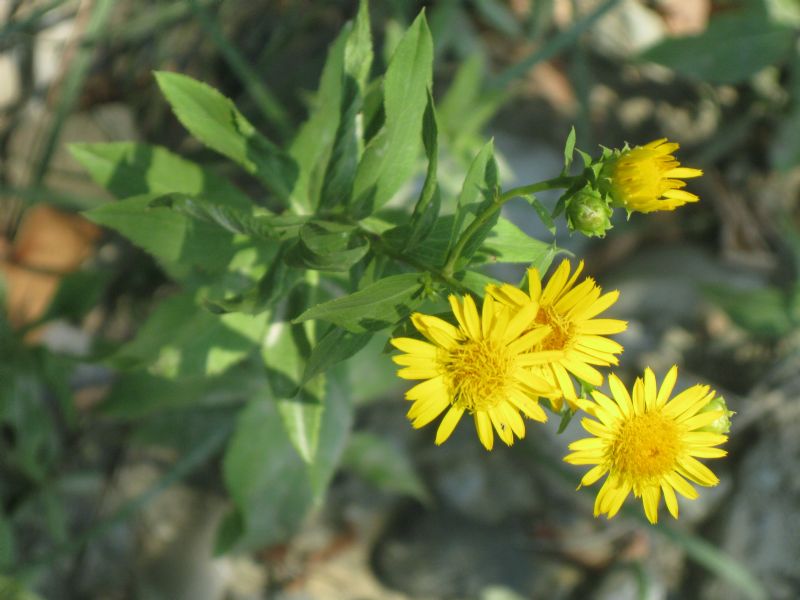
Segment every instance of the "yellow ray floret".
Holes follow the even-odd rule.
[[[643,378],[637,378],[631,394],[614,374],[609,376],[610,397],[598,391],[593,392],[593,401],[580,400],[581,407],[598,420],[583,418],[582,427],[593,436],[573,442],[569,447],[572,452],[563,460],[575,465],[594,465],[582,478],[581,485],[592,485],[602,477],[608,475],[597,496],[594,507],[594,515],[606,514],[609,519],[615,516],[630,492],[642,499],[646,516],[651,523],[657,523],[659,505],[662,492],[668,512],[676,519],[679,513],[676,491],[690,500],[699,496],[691,482],[705,486],[715,486],[719,478],[697,458],[718,458],[726,455],[725,450],[715,447],[727,441],[727,436],[707,431],[708,426],[727,412],[722,410],[705,410],[716,394],[707,386],[695,385],[670,399],[677,377],[677,367],[673,366],[658,389],[654,372],[647,367]]]
[[[672,154],[680,146],[676,143],[670,143],[664,138],[646,144],[622,151],[620,155],[609,162],[603,173],[610,179],[610,190],[614,203],[625,208],[630,212],[635,211],[645,213],[662,210],[673,210],[681,205],[700,200],[695,194],[683,190],[686,184],[683,180],[700,176],[704,173],[698,169],[682,167]]]
[[[605,336],[625,331],[627,325],[626,321],[597,317],[615,303],[619,294],[615,291],[604,293],[591,277],[576,283],[584,265],[582,260],[572,274],[569,261],[564,259],[543,288],[539,271],[534,268],[528,270],[528,294],[511,285],[487,286],[487,293],[501,304],[520,309],[524,307],[534,315],[528,325],[529,329],[547,325],[551,332],[529,349],[534,352],[557,351],[562,354],[554,360],[532,367],[532,373],[556,386],[572,407],[576,408],[577,393],[570,374],[596,387],[603,383],[603,375],[595,366],[605,367],[618,364],[617,356],[623,349],[621,345]],[[552,401],[555,410],[560,410],[562,403],[559,397]]]
[[[391,339],[392,345],[404,353],[393,357],[394,361],[403,367],[397,373],[401,378],[422,381],[407,392],[405,397],[413,403],[407,414],[415,428],[423,427],[445,413],[438,427],[435,443],[440,444],[448,439],[465,412],[473,416],[480,442],[489,450],[493,448],[494,431],[503,442],[511,446],[515,438],[524,438],[525,424],[520,414],[538,421],[546,421],[546,415],[538,403],[539,396],[551,397],[559,393],[545,380],[533,374],[530,367],[559,358],[560,352],[531,352],[532,348],[550,332],[550,328],[543,326],[532,329],[528,326],[536,309],[530,306],[518,310],[499,304],[489,296],[485,301],[480,315],[473,299],[469,295],[461,299],[451,295],[449,299],[457,326],[434,316],[415,313],[411,318],[413,325],[428,341],[402,337]]]

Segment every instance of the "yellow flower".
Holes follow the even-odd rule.
[[[551,396],[557,393],[546,381],[531,374],[529,367],[558,358],[558,352],[529,352],[549,331],[548,327],[528,328],[534,309],[530,306],[516,312],[486,297],[480,317],[473,299],[469,295],[460,300],[451,294],[449,301],[459,327],[437,317],[416,313],[411,318],[413,325],[428,341],[402,337],[390,340],[393,345],[404,353],[393,357],[394,362],[404,367],[398,371],[398,377],[423,381],[406,392],[406,398],[413,403],[407,415],[416,429],[427,425],[448,409],[438,428],[435,441],[437,446],[447,440],[465,412],[473,416],[479,439],[488,451],[493,447],[493,427],[500,439],[508,445],[512,445],[515,437],[524,438],[525,425],[519,413],[538,421],[546,422],[546,415],[538,403],[538,396]]]
[[[606,514],[609,519],[616,515],[629,493],[642,498],[646,517],[652,524],[657,522],[660,498],[663,491],[666,507],[674,518],[678,518],[678,505],[675,491],[690,499],[698,498],[697,490],[686,480],[705,486],[715,486],[719,480],[698,458],[718,458],[726,455],[726,451],[714,447],[727,441],[727,436],[702,430],[725,414],[724,410],[703,411],[716,395],[708,386],[695,385],[670,399],[677,377],[677,367],[673,366],[658,390],[653,370],[646,368],[643,379],[637,377],[631,397],[622,382],[613,374],[609,376],[609,385],[613,399],[597,391],[592,393],[594,401],[580,401],[581,407],[599,420],[582,418],[582,427],[594,436],[573,442],[569,447],[573,452],[563,459],[569,463],[579,465],[596,465],[583,476],[580,485],[591,485],[609,473],[597,496],[593,515]]]
[[[681,180],[700,176],[704,173],[698,169],[682,167],[672,154],[680,144],[667,142],[666,137],[652,142],[645,145],[623,150],[619,156],[610,160],[603,172],[610,180],[610,192],[614,203],[625,208],[630,212],[635,211],[646,213],[661,210],[672,210],[688,202],[695,202],[699,200],[697,196],[682,189],[687,184]]]
[[[502,304],[531,311],[534,316],[528,326],[535,328],[542,325],[550,326],[550,333],[528,349],[533,352],[550,351],[561,351],[562,355],[550,362],[532,367],[532,372],[560,389],[571,407],[576,408],[577,395],[570,373],[595,387],[603,384],[603,374],[593,366],[618,365],[616,354],[622,353],[623,346],[603,336],[623,332],[628,325],[625,321],[596,317],[616,302],[619,292],[614,291],[603,294],[601,289],[590,276],[576,286],[576,281],[583,268],[582,260],[570,277],[571,266],[566,258],[558,267],[543,288],[540,273],[534,268],[528,270],[528,294],[512,285],[487,286],[487,295],[492,296]],[[562,405],[560,397],[550,400],[555,410],[560,410]]]

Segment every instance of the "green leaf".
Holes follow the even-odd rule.
[[[148,206],[155,208],[167,207],[181,214],[210,223],[215,224],[232,233],[241,234],[264,240],[285,240],[295,238],[309,217],[289,214],[283,215],[274,215],[263,209],[250,206],[245,209],[232,207],[201,196],[193,196],[177,193],[172,193],[153,199]]]
[[[249,208],[252,204],[249,198],[229,182],[213,172],[183,158],[162,147],[130,142],[71,144],[69,149],[74,158],[89,172],[93,180],[119,198],[150,194],[179,193],[204,196],[233,207]]]
[[[489,209],[494,202],[498,187],[498,177],[497,166],[493,153],[493,141],[490,140],[477,155],[471,164],[466,176],[458,199],[453,230],[451,237],[451,246],[455,244],[477,215]],[[456,266],[456,270],[463,268],[479,248],[499,218],[499,211],[496,211],[491,219],[484,223],[481,228],[473,233],[462,251]]]
[[[267,380],[262,367],[251,362],[246,362],[241,365],[237,365],[217,376],[198,376],[175,378],[168,378],[155,376],[145,371],[122,372],[117,378],[103,403],[98,408],[102,414],[119,419],[130,420],[140,419],[160,412],[171,411],[181,412],[186,409],[226,406],[243,401],[261,393]]]
[[[361,134],[361,114],[365,89],[373,57],[373,52],[367,0],[361,0],[356,20],[345,44],[341,103],[339,124],[336,134],[330,160],[328,164],[319,205],[329,207],[339,207],[350,202],[356,171],[364,149]]]
[[[428,163],[425,181],[411,218],[411,230],[404,247],[404,251],[414,247],[430,233],[438,217],[441,203],[437,179],[438,161],[438,128],[433,97],[428,91],[428,101],[423,121],[423,142]]]
[[[178,120],[198,139],[209,147],[237,163],[249,173],[257,177],[287,205],[296,181],[298,168],[293,159],[257,132],[250,122],[241,114],[232,102],[212,87],[184,75],[162,71],[155,74],[159,87],[171,106]]]
[[[501,217],[485,239],[483,245],[473,258],[473,263],[477,264],[488,263],[532,263],[541,260],[543,256],[551,251],[552,245],[538,240],[529,236],[510,221]]]
[[[414,21],[399,44],[387,68],[383,88],[385,121],[383,129],[370,141],[358,166],[353,191],[355,202],[353,213],[361,217],[371,214],[377,208],[385,204],[415,172],[423,117],[427,103],[427,92],[431,85],[432,77],[433,46],[431,37],[423,11]]]
[[[241,550],[261,548],[283,541],[293,534],[302,522],[313,503],[314,493],[305,465],[293,446],[286,432],[274,402],[268,399],[255,399],[248,403],[239,416],[234,434],[223,459],[223,473],[225,484],[234,503],[240,524],[230,532],[231,524],[227,522],[227,548],[222,548],[218,537],[218,550],[235,548]]]
[[[563,174],[567,176],[573,160],[576,140],[576,134],[574,126],[572,126],[565,142],[564,153],[564,163]]]
[[[285,313],[285,306],[270,326],[265,336],[261,351],[263,360],[269,374],[270,387],[278,399],[278,409],[288,435],[299,455],[307,462],[312,462],[317,449],[322,415],[324,410],[323,399],[325,392],[325,380],[322,376],[300,384],[310,344],[304,326],[291,323]]]
[[[735,83],[743,81],[763,68],[780,62],[785,58],[795,41],[796,34],[793,29],[771,22],[761,10],[742,10],[713,17],[704,33],[694,36],[668,39],[641,54],[641,59],[658,63],[673,69],[681,74],[713,83]]]
[[[327,163],[330,156],[334,138],[339,124],[342,95],[344,51],[344,47],[350,33],[350,28],[346,26],[330,47],[321,77],[319,87],[314,97],[313,108],[307,121],[301,126],[288,151],[298,165],[298,176],[292,195],[291,203],[296,213],[305,214],[312,213],[318,204]]]
[[[488,284],[496,285],[502,285],[502,282],[478,271],[470,270],[465,270],[458,277],[459,281],[474,294],[478,297],[483,297],[485,294],[485,289]]]
[[[234,547],[241,550],[263,547],[286,539],[296,530],[313,504],[320,502],[339,463],[352,426],[352,408],[344,392],[332,386],[324,402],[317,452],[310,463],[304,463],[296,451],[277,413],[279,409],[268,399],[253,400],[241,411],[234,436],[226,452],[223,464],[225,482],[235,505],[235,511],[226,518],[218,534],[217,551],[224,551]]]
[[[215,315],[198,306],[192,293],[181,293],[171,297],[162,302],[139,330],[135,339],[124,345],[109,359],[112,364],[120,368],[134,369],[147,367],[150,373],[157,376],[173,378],[179,376],[212,375],[221,373],[253,352],[258,347],[269,316],[267,312],[257,315],[235,313]]]
[[[372,338],[372,333],[355,333],[336,327],[332,327],[322,336],[312,350],[305,367],[302,379],[302,384],[321,374],[340,362],[349,358],[359,352]]]
[[[293,266],[318,270],[335,271],[346,271],[363,258],[369,250],[369,242],[355,226],[327,221],[315,220],[309,222],[301,228],[298,242],[290,251],[286,261]]]
[[[301,322],[313,319],[328,321],[355,333],[380,330],[391,326],[408,315],[421,302],[422,282],[419,273],[408,273],[384,278],[352,294],[313,306],[300,315],[294,322]]]
[[[534,209],[542,222],[547,228],[552,235],[556,235],[556,227],[551,214],[538,199],[534,194],[528,194],[522,196]]]
[[[179,280],[184,280],[197,270],[208,272],[225,270],[241,241],[237,242],[232,234],[223,230],[217,226],[184,216],[166,208],[154,208],[149,206],[155,196],[146,195],[104,205],[83,214],[99,225],[114,229],[129,239],[135,244],[154,256],[170,275]]]
[[[387,441],[372,434],[366,433],[354,433],[351,437],[343,458],[343,465],[379,488],[386,491],[410,496],[422,502],[428,502],[430,497],[422,481],[415,471],[406,452]]]

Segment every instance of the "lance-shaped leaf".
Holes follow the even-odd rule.
[[[131,142],[115,142],[90,144],[71,144],[69,149],[74,158],[88,171],[93,180],[119,198],[125,198],[147,194],[179,193],[202,196],[213,199],[218,203],[241,208],[248,208],[253,204],[246,195],[228,181],[206,168],[180,157],[163,147]]]
[[[408,315],[422,300],[423,283],[421,275],[414,273],[407,273],[384,278],[352,294],[313,306],[299,316],[295,322],[301,322],[313,319],[330,322],[355,333],[362,333],[368,331],[377,331],[393,325]]]
[[[353,191],[354,205],[351,212],[361,217],[368,215],[388,201],[413,174],[420,146],[422,122],[432,77],[433,45],[429,29],[423,12],[417,17],[400,42],[391,59],[384,80],[383,92],[384,102],[384,127],[368,144],[357,170]]]
[[[433,98],[429,91],[427,105],[423,121],[423,142],[428,163],[425,181],[412,215],[410,231],[404,250],[412,248],[429,235],[438,217],[441,203],[437,178],[438,162],[438,129]]]
[[[357,17],[345,43],[341,91],[340,118],[329,163],[328,163],[320,199],[320,206],[339,206],[350,201],[356,170],[363,151],[363,147],[361,114],[365,89],[373,57],[373,51],[369,20],[368,3],[362,0]]]
[[[257,177],[287,205],[297,177],[297,165],[291,157],[257,132],[253,126],[238,110],[233,102],[208,85],[181,74],[166,72],[155,72],[157,82],[179,121],[198,139],[209,147],[237,163],[249,173]]]
[[[213,223],[232,233],[244,234],[261,240],[286,240],[296,237],[304,224],[308,221],[308,217],[290,214],[276,215],[253,205],[246,208],[233,207],[209,198],[176,193],[156,197],[150,204],[151,207],[168,207],[180,213],[209,223]]]

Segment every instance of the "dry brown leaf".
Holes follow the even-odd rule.
[[[79,216],[67,213],[40,203],[28,211],[10,248],[6,241],[0,249],[0,269],[6,281],[8,317],[13,327],[19,327],[34,322],[42,316],[53,298],[62,276],[75,270],[91,255],[94,245],[100,234],[100,229]]]

